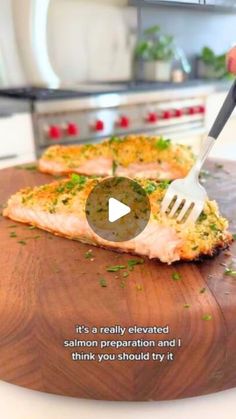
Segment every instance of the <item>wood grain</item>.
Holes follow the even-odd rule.
[[[94,261],[85,259],[85,253],[90,247],[76,242],[52,236],[48,233],[37,230],[30,230],[25,226],[12,222],[1,217],[0,252],[1,275],[0,280],[0,379],[32,389],[46,392],[86,398],[113,400],[162,400],[189,397],[219,391],[236,385],[236,331],[235,327],[236,309],[236,279],[224,275],[224,263],[229,264],[236,256],[235,243],[230,249],[232,256],[226,251],[214,259],[200,263],[181,263],[171,266],[147,260],[132,271],[122,287],[121,273],[108,273],[105,268],[109,265],[126,264],[130,256],[117,254],[103,249],[93,248]],[[169,336],[139,335],[126,336],[127,339],[150,339],[178,337],[182,339],[182,348],[173,350],[176,356],[174,362],[139,361],[108,361],[101,363],[90,361],[72,362],[70,353],[74,351],[63,348],[63,340],[70,338],[82,338],[73,331],[76,324],[91,326],[119,325],[127,327],[134,325],[144,326],[169,325],[171,332]],[[217,199],[223,212],[231,221],[231,231],[236,232],[235,212],[236,208],[236,172],[235,163],[225,163],[223,169],[216,168],[212,161],[209,165],[212,172],[206,183],[210,196]],[[0,172],[0,203],[4,204],[10,195],[24,186],[37,185],[51,181],[51,177],[34,172],[11,168]],[[171,277],[176,270],[183,276],[181,281],[173,281]],[[124,351],[132,353],[146,352],[144,348],[131,348]],[[107,287],[101,287],[99,281],[102,276],[107,279]],[[203,315],[212,315],[211,321],[203,320]],[[106,338],[121,340],[120,336],[113,335]],[[88,333],[87,340],[94,340],[94,335]],[[117,352],[117,349],[106,349],[107,353]],[[26,245],[20,244],[19,240],[24,240]],[[199,291],[206,287],[204,294]],[[12,232],[17,236],[11,238]],[[18,227],[10,227],[13,223]],[[100,349],[94,348],[94,353]]]

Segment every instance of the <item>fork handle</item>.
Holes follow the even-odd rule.
[[[214,138],[215,140],[217,139],[228,120],[232,113],[236,105],[236,80],[235,80],[229,91],[225,100],[209,133],[209,137]]]

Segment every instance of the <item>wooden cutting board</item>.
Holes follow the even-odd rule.
[[[126,265],[131,256],[118,254],[103,249],[93,248],[91,260],[86,258],[86,253],[91,247],[76,242],[53,236],[40,230],[30,230],[26,227],[1,217],[0,251],[0,379],[22,386],[41,391],[84,398],[115,400],[161,400],[187,397],[219,391],[236,385],[236,278],[224,275],[225,266],[236,260],[236,248],[235,243],[230,250],[213,259],[200,263],[181,263],[171,266],[148,260],[134,267],[127,278],[122,277],[124,270],[110,273],[105,270],[109,265]],[[217,198],[222,212],[230,221],[232,231],[236,233],[236,163],[225,163],[223,168],[211,161],[208,165],[211,172],[205,183],[211,198]],[[4,204],[10,195],[20,188],[50,182],[51,177],[23,169],[11,168],[0,172],[0,203]],[[141,347],[115,348],[85,347],[69,348],[64,346],[64,341],[75,339],[100,342],[110,340],[118,341],[143,339],[171,343],[173,338],[181,340],[181,347],[159,347],[151,348]],[[75,325],[90,327],[120,326],[128,328],[132,326],[170,326],[169,334],[151,334],[139,333],[120,335],[118,329],[111,335],[93,333],[83,334],[75,332]],[[90,360],[73,361],[71,357],[72,352],[83,353],[116,355],[123,352],[134,357],[141,353],[173,353],[173,360],[117,360],[98,361]],[[174,282],[172,275],[175,271],[182,275],[182,279]]]

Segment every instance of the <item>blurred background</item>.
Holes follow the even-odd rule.
[[[84,0],[0,0],[0,167],[34,161],[48,145],[95,142],[112,135],[124,135],[130,133],[145,133],[165,136],[179,142],[191,145],[197,152],[232,82],[232,76],[228,73],[225,62],[225,54],[236,42],[236,3],[232,0]],[[221,140],[214,150],[212,156],[235,159],[236,112],[222,134]]]

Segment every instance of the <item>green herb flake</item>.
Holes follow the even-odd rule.
[[[127,263],[129,271],[132,271],[136,265],[139,265],[144,263],[144,260],[142,259],[129,259]]]
[[[202,294],[206,292],[206,288],[205,287],[201,289],[200,289],[199,293],[200,291],[200,294]]]
[[[225,272],[224,270],[224,275],[235,277],[236,277],[236,270],[229,267],[226,267]]]
[[[169,139],[165,139],[162,137],[160,137],[156,142],[155,144],[156,148],[160,149],[158,150],[163,150],[168,149],[171,144],[171,140]]]
[[[19,226],[14,224],[12,225],[7,226],[7,228],[17,228]]]
[[[197,250],[199,246],[196,246],[192,247],[192,250],[195,251]]]
[[[148,182],[147,186],[144,188],[145,192],[149,195],[156,191],[158,187],[158,186],[159,185],[154,182]]]
[[[116,175],[116,171],[118,166],[117,162],[114,160],[112,162],[112,176],[115,176]]]
[[[224,167],[224,165],[219,163],[216,163],[215,166],[216,169],[223,169]]]
[[[89,249],[85,254],[85,259],[92,259],[93,258],[93,254],[92,249]]]
[[[202,320],[207,321],[208,321],[212,320],[212,315],[210,314],[205,314],[202,316]]]
[[[162,190],[163,190],[167,189],[170,184],[170,181],[168,180],[165,180],[161,181],[158,185],[158,187]]]
[[[10,231],[9,237],[12,238],[16,238],[17,236],[16,232],[12,231],[11,233]]]
[[[109,272],[117,272],[121,270],[126,268],[126,266],[124,265],[115,265],[113,266],[107,267],[106,271]]]
[[[191,307],[190,304],[184,304],[184,306],[182,306],[186,309],[189,309]]]
[[[120,281],[120,286],[121,288],[125,288],[126,284],[127,283],[123,280]]]
[[[129,273],[125,271],[124,273],[123,271],[123,278],[127,278],[129,275]]]
[[[234,233],[233,235],[232,233],[233,240],[236,241],[236,233]]]
[[[24,240],[21,240],[17,242],[22,245],[26,245],[26,242]]]
[[[182,275],[181,274],[177,272],[173,272],[172,274],[172,278],[174,281],[178,281],[182,279]]]
[[[218,226],[217,228],[216,224],[212,223],[214,224],[210,224],[210,229],[215,232],[219,231]]]
[[[103,277],[101,277],[99,281],[99,283],[102,288],[107,287],[107,282],[105,278]]]
[[[34,225],[28,227],[27,226],[28,230],[32,230],[36,229],[36,226],[32,226]]]

